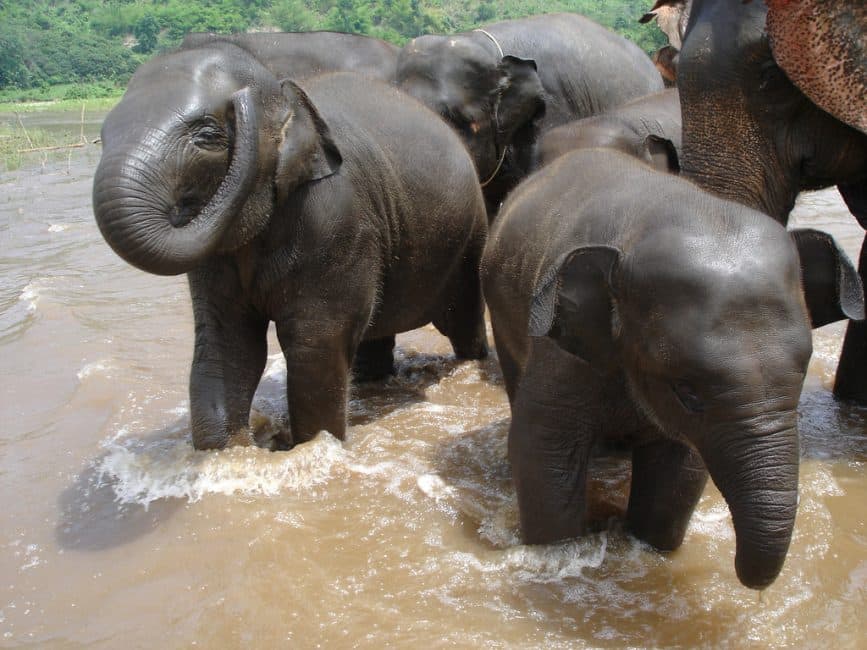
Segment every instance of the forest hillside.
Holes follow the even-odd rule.
[[[587,16],[633,40],[648,52],[662,44],[662,34],[654,28],[636,22],[652,3],[646,0],[201,0],[0,0],[0,91],[37,89],[72,83],[66,95],[91,96],[110,92],[126,82],[139,63],[159,52],[176,46],[188,31],[212,31],[216,32],[333,30],[368,34],[399,44],[420,34],[462,31],[488,22],[546,12],[571,11]]]

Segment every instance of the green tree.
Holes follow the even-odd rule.
[[[159,23],[155,17],[151,14],[147,14],[137,21],[133,28],[133,33],[138,42],[136,47],[136,51],[141,53],[148,54],[152,52],[156,49],[160,27]]]
[[[325,29],[336,31],[361,34],[368,34],[372,26],[372,18],[369,3],[357,3],[353,0],[337,0],[327,14],[324,24]]]

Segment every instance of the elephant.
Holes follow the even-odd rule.
[[[766,28],[775,21],[763,2],[731,2],[727,0],[693,0],[678,67],[678,80],[683,116],[683,149],[680,162],[683,174],[707,190],[764,212],[785,225],[799,191],[836,185],[858,222],[867,228],[867,133],[846,122],[852,112],[867,115],[867,96],[863,91],[865,70],[864,45],[867,40],[867,6],[856,0],[838,3],[849,10],[848,17],[821,9],[821,17],[802,28],[823,37],[791,44],[792,28],[784,29],[773,52]],[[834,390],[835,396],[867,404],[867,323],[849,323],[836,375]],[[834,91],[844,98],[847,114],[836,116],[811,100],[796,83],[810,84],[815,75],[798,76],[782,69],[774,57],[783,49],[790,70],[809,57],[820,59],[804,67],[823,70],[828,82],[812,94],[825,94],[827,106],[841,105]],[[867,244],[861,247],[859,270],[862,281],[867,280]],[[859,84],[862,89],[860,96],[849,95]],[[837,19],[845,23],[845,28],[835,28]]]
[[[551,543],[585,533],[587,465],[595,444],[612,443],[631,450],[631,485],[625,522],[636,537],[663,551],[678,549],[709,474],[729,505],[736,533],[736,572],[743,585],[760,590],[773,582],[782,567],[791,538],[797,506],[799,450],[796,409],[812,348],[810,328],[839,318],[864,316],[863,289],[853,266],[828,235],[809,229],[792,238],[781,225],[756,210],[714,197],[679,176],[658,171],[628,155],[608,149],[579,149],[564,155],[531,175],[509,196],[492,226],[482,263],[482,281],[511,409],[508,447],[523,539],[528,544]]]
[[[279,33],[267,32],[231,34],[189,33],[180,44],[180,49],[193,49],[222,42],[230,43],[246,50],[278,78],[290,78],[300,80],[328,72],[358,72],[390,83],[395,77],[399,47],[375,38],[361,35],[324,31],[310,32],[291,32]]]
[[[840,120],[863,133],[867,133],[867,4],[850,0],[768,0],[766,27],[774,59],[796,86],[818,106]],[[842,74],[829,73],[829,69],[843,70]]]
[[[662,79],[647,55],[633,43],[578,14],[561,13],[540,15],[500,22],[456,35],[424,35],[407,42],[398,56],[396,84],[440,114],[456,128],[469,149],[476,164],[492,214],[508,191],[531,170],[535,135],[573,120],[597,114],[641,96],[663,89]]]
[[[599,115],[577,120],[549,130],[540,137],[537,147],[536,166],[545,165],[561,155],[577,148],[609,147],[634,156],[661,170],[679,172],[679,150],[681,146],[681,123],[679,95],[677,89],[667,89],[629,102]]]
[[[678,55],[681,48],[683,38],[689,18],[691,6],[691,0],[657,0],[648,12],[639,19],[640,23],[644,24],[655,21],[670,43],[653,54],[651,58],[662,76],[667,86],[672,86],[676,85]]]
[[[128,263],[157,275],[188,274],[195,324],[195,351],[190,374],[190,407],[193,444],[198,450],[251,442],[248,411],[266,362],[268,325],[273,320],[286,365],[290,432],[271,441],[277,449],[303,442],[325,429],[341,440],[345,437],[348,376],[353,363],[380,377],[391,371],[394,335],[432,322],[449,339],[458,358],[481,359],[488,353],[478,267],[487,232],[485,205],[472,161],[454,131],[428,109],[390,85],[351,72],[320,75],[301,84],[277,78],[244,49],[222,41],[158,56],[137,69],[120,103],[109,113],[102,127],[103,153],[93,181],[93,204],[96,221],[105,240]]]

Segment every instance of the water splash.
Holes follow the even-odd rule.
[[[146,443],[126,442],[113,442],[108,445],[108,452],[98,465],[97,472],[101,484],[110,484],[119,503],[147,505],[159,499],[177,498],[195,502],[210,494],[232,495],[236,494],[274,496],[286,491],[301,490],[326,482],[342,467],[346,467],[347,455],[340,441],[323,431],[313,440],[288,452],[276,454],[254,447],[234,447],[226,450],[205,452],[194,450],[187,439],[164,439]]]

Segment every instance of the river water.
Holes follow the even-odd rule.
[[[505,457],[508,407],[496,361],[455,363],[446,340],[429,328],[398,336],[398,376],[354,391],[347,440],[342,444],[326,434],[287,453],[241,448],[200,453],[191,449],[187,386],[194,334],[186,280],[147,275],[124,264],[102,240],[91,215],[91,181],[100,151],[91,145],[58,162],[40,162],[0,175],[0,485],[3,497],[0,533],[0,647],[99,648],[365,647],[552,648],[613,647],[865,647],[867,592],[867,410],[837,403],[829,394],[843,329],[841,323],[820,329],[801,407],[802,454],[800,504],[791,550],[779,579],[760,595],[739,585],[733,569],[734,535],[727,508],[715,486],[708,485],[680,550],[664,556],[633,540],[612,518],[607,530],[570,543],[544,547],[520,546],[515,501]],[[832,189],[801,197],[795,221],[832,232],[853,257],[863,234]],[[254,426],[267,432],[285,425],[284,368],[272,333],[270,362],[254,405]],[[616,461],[599,462],[591,487],[600,513],[619,511],[627,492],[627,470]]]

